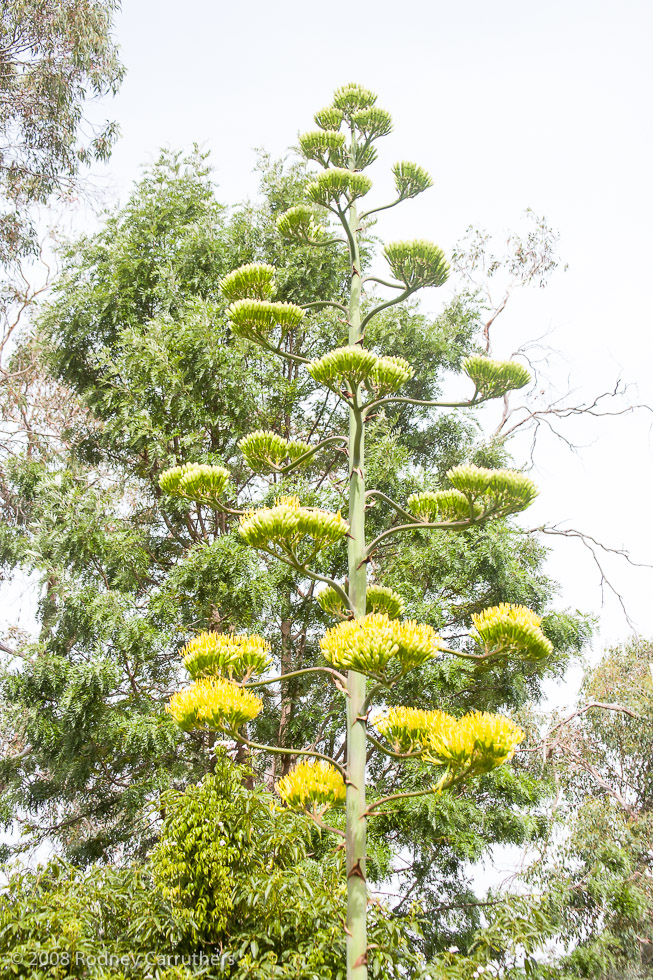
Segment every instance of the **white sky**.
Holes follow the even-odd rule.
[[[508,356],[518,344],[553,330],[549,342],[561,352],[554,381],[564,391],[568,375],[580,398],[590,398],[621,378],[638,386],[632,400],[653,402],[651,309],[648,300],[651,260],[652,197],[651,62],[653,4],[629,0],[618,3],[550,0],[546,3],[467,0],[452,2],[302,3],[292,0],[210,3],[205,0],[125,0],[116,31],[128,73],[118,98],[101,103],[101,114],[118,120],[123,133],[108,167],[97,171],[109,201],[125,198],[142,165],[154,160],[161,145],[187,149],[196,141],[211,149],[221,200],[231,204],[256,193],[255,146],[282,155],[300,132],[313,127],[313,112],[329,103],[334,87],[355,80],[375,90],[395,120],[395,132],[380,144],[380,160],[369,172],[379,189],[378,203],[385,203],[389,166],[398,159],[416,160],[434,176],[435,188],[383,218],[376,230],[385,237],[427,237],[449,250],[470,223],[500,235],[519,227],[525,207],[543,215],[561,232],[560,253],[569,266],[546,290],[531,289],[496,328],[494,356]],[[653,532],[649,515],[651,464],[650,415],[643,413],[568,429],[572,438],[591,444],[575,458],[552,440],[541,443],[536,476],[542,496],[523,520],[528,525],[566,521],[613,546],[628,548],[637,561],[653,561]],[[578,544],[557,542],[549,570],[563,585],[562,603],[588,611],[602,611],[597,572]],[[623,590],[639,632],[653,637],[653,572],[607,561],[613,580]],[[600,644],[624,640],[629,630],[614,601],[608,601],[603,611]],[[435,312],[442,299],[434,289],[425,302]]]

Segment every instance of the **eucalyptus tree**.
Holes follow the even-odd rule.
[[[504,603],[473,613],[470,640],[465,647],[449,645],[429,624],[403,619],[404,597],[381,580],[398,535],[458,534],[525,509],[537,492],[529,477],[510,469],[463,464],[448,469],[446,489],[417,491],[401,502],[368,483],[366,460],[375,447],[365,444],[377,421],[396,405],[463,411],[526,386],[531,376],[521,364],[472,354],[461,364],[472,385],[468,399],[417,398],[401,392],[415,372],[406,357],[377,353],[365,345],[376,321],[422,289],[443,286],[450,268],[440,247],[423,240],[390,242],[383,250],[392,277],[375,276],[360,244],[373,215],[420,195],[431,186],[431,178],[420,166],[404,160],[393,167],[397,199],[371,208],[362,205],[373,184],[364,171],[376,160],[376,141],[391,132],[392,121],[369,90],[352,83],[336,91],[332,105],[315,114],[317,129],[300,136],[301,151],[322,169],[306,188],[307,199],[278,216],[278,231],[289,241],[322,250],[343,250],[347,260],[347,299],[321,297],[297,302],[275,298],[275,266],[249,261],[224,276],[221,283],[232,333],[288,364],[295,379],[305,373],[328,394],[340,430],[316,442],[260,428],[243,437],[238,444],[260,499],[239,500],[228,468],[212,463],[180,463],[160,475],[162,491],[231,518],[238,517],[241,542],[290,568],[300,589],[310,582],[323,586],[316,597],[323,612],[337,621],[319,640],[323,662],[272,677],[269,641],[259,635],[212,631],[197,634],[181,652],[193,682],[172,697],[168,710],[183,730],[206,729],[220,732],[250,751],[301,759],[277,783],[278,794],[289,807],[307,811],[322,830],[340,837],[346,852],[347,892],[347,980],[364,980],[370,958],[366,929],[368,890],[366,871],[368,822],[390,812],[395,802],[445,792],[510,760],[525,733],[505,715],[472,710],[459,717],[419,704],[391,704],[406,677],[434,662],[457,658],[483,669],[509,664],[541,664],[554,655],[552,643],[542,631],[540,617],[524,605]],[[329,752],[319,750],[320,733],[305,745],[264,744],[249,737],[246,726],[262,713],[265,701],[254,690],[308,675],[321,677],[340,699],[336,712],[345,718],[344,736]],[[368,757],[377,752],[392,762],[424,765],[422,786],[383,795],[366,793]],[[294,342],[305,324],[325,310],[336,311],[327,328],[344,341],[316,357],[306,357]],[[314,505],[315,489],[303,467],[319,487],[328,473],[337,487],[340,461],[346,515]],[[374,505],[387,524],[367,534],[378,521],[367,513]],[[346,541],[347,559],[338,563],[338,553]],[[390,292],[386,299],[371,292],[379,287]]]

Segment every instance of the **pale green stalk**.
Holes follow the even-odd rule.
[[[366,927],[367,889],[365,869],[366,845],[365,787],[366,771],[366,722],[362,715],[366,692],[366,677],[350,669],[347,681],[347,766],[348,778],[346,806],[347,926],[347,980],[367,980],[367,931]],[[349,514],[350,534],[348,549],[349,599],[356,617],[364,616],[366,611],[364,418],[360,408],[360,389],[354,395],[349,422]],[[361,341],[361,275],[357,228],[358,218],[356,206],[351,205],[348,220],[352,265],[352,275],[349,308],[349,344],[353,345]]]

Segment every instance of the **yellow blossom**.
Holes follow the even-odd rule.
[[[393,658],[397,660],[400,667],[406,670],[419,665],[436,656],[444,643],[432,627],[409,620],[404,621],[392,620],[384,613],[371,613],[362,618],[343,622],[328,630],[319,644],[327,661],[340,669],[352,669],[373,675],[381,674]]]
[[[498,606],[489,608],[471,617],[477,634],[473,638],[482,646],[487,653],[504,654],[516,653],[533,660],[541,660],[553,653],[553,646],[541,629],[541,618],[531,610],[521,605],[503,603]]]
[[[239,635],[230,633],[204,632],[195,637],[180,651],[185,667],[194,679],[203,676],[225,675],[231,678],[246,679],[255,674],[261,674],[269,667],[271,660],[269,656],[270,645],[264,638],[254,635]]]
[[[260,698],[231,681],[221,678],[210,677],[197,679],[190,687],[181,690],[173,695],[166,709],[182,729],[207,728],[223,731],[230,731],[255,718],[262,711],[263,704]]]
[[[277,783],[277,790],[283,802],[290,807],[298,809],[308,809],[314,812],[322,812],[329,807],[345,801],[346,787],[342,776],[336,768],[324,760],[310,759],[299,763]]]

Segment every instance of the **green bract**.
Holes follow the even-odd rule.
[[[253,340],[261,337],[265,337],[278,326],[284,332],[297,326],[304,316],[304,310],[292,303],[274,303],[261,300],[247,299],[241,299],[231,304],[227,312],[233,331],[239,336]]]
[[[304,205],[297,205],[288,210],[277,219],[277,227],[281,236],[306,244],[316,244],[324,240],[327,236],[324,228],[315,218],[312,209]]]
[[[387,245],[384,250],[384,254],[396,278],[412,288],[443,285],[448,277],[449,265],[445,258],[443,251],[433,243],[423,240],[393,242]]]
[[[190,463],[168,469],[159,477],[159,485],[164,492],[203,502],[210,502],[223,495],[230,477],[229,471],[222,467],[213,465]]]
[[[509,391],[522,388],[530,381],[531,376],[528,370],[516,361],[498,361],[482,356],[476,355],[465,358],[462,363],[462,368],[474,383],[476,388],[476,393],[484,398],[500,397]]]
[[[272,265],[260,263],[250,263],[234,270],[222,279],[219,285],[224,296],[230,302],[246,298],[264,300],[271,296],[274,289],[274,282],[275,270]]]
[[[333,167],[320,174],[315,180],[307,185],[306,190],[307,195],[316,203],[326,207],[340,202],[343,197],[350,203],[368,192],[372,185],[372,181],[364,174],[355,172],[339,167]]]
[[[249,512],[240,519],[239,534],[248,545],[267,549],[272,545],[279,545],[295,550],[304,538],[311,538],[318,549],[339,542],[348,532],[348,526],[339,513],[334,513],[316,508],[302,507],[298,497],[281,497],[273,508],[263,508]]]
[[[373,140],[389,134],[393,128],[391,115],[387,111],[375,106],[374,106],[353,113],[352,120],[356,128],[369,140]]]
[[[398,195],[401,200],[411,198],[416,196],[433,185],[432,177],[422,168],[414,163],[406,161],[402,161],[395,164],[392,168]]]
[[[334,162],[341,162],[342,158],[341,153],[345,143],[345,134],[329,130],[317,130],[300,135],[299,142],[302,153],[309,159],[314,160],[326,166],[330,158]]]
[[[531,480],[523,474],[516,471],[505,469],[486,469],[469,464],[452,468],[447,474],[450,481],[457,490],[481,506],[484,514],[503,515],[520,511],[528,507],[537,496],[537,489]]]
[[[343,118],[343,111],[334,107],[328,107],[315,113],[314,118],[317,125],[324,130],[339,131]]]
[[[315,381],[332,386],[346,383],[353,393],[361,382],[366,382],[370,388],[387,391],[394,391],[413,375],[413,370],[405,359],[391,356],[379,357],[373,352],[356,345],[352,345],[331,350],[317,360],[310,363],[306,368]]]
[[[239,441],[238,446],[252,469],[256,472],[263,473],[281,469],[284,464],[295,461],[311,449],[309,444],[296,440],[290,442],[271,430],[256,430]]]
[[[337,89],[334,94],[334,106],[346,115],[350,117],[359,110],[366,109],[375,103],[377,98],[376,94],[365,88],[355,83],[350,83]]]

